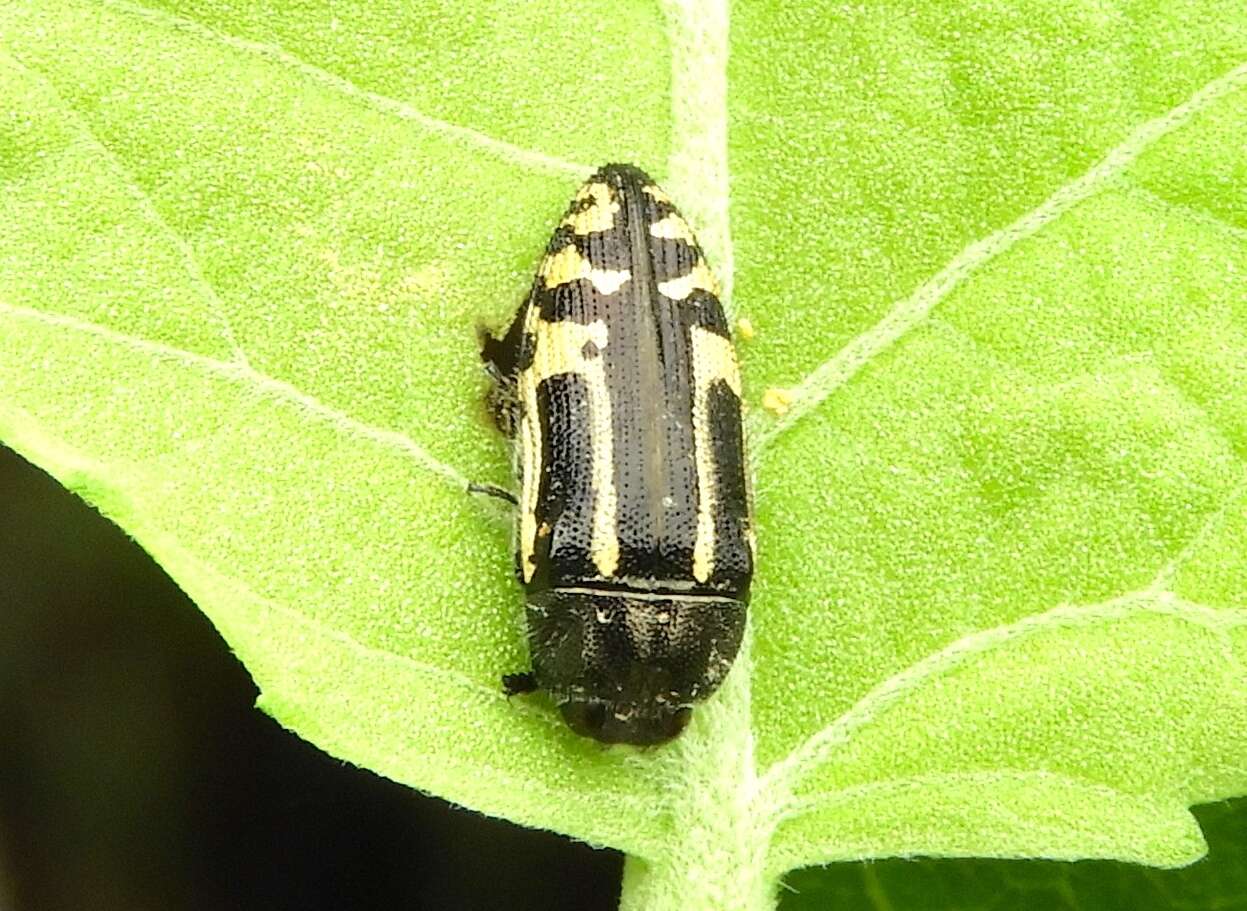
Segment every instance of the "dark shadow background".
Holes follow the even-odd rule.
[[[456,808],[329,757],[285,731],[253,707],[257,689],[204,616],[126,534],[41,472],[0,446],[0,911],[165,911],[369,909],[615,909],[621,871],[621,856]],[[1105,862],[1068,863],[971,860],[888,860],[797,872],[786,878],[783,911],[915,911],[1247,911],[1247,798],[1195,809],[1211,846],[1209,858],[1183,870],[1163,871]]]
[[[253,708],[256,687],[205,617],[126,534],[41,472],[0,446],[0,909],[19,911],[207,911],[211,909],[578,909],[615,908],[622,858],[545,832],[528,830],[457,808],[326,756]]]

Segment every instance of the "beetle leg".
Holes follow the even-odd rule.
[[[469,482],[467,489],[468,493],[482,494],[506,501],[512,505],[518,507],[518,497],[514,493],[496,485],[485,483]]]
[[[503,674],[502,679],[503,691],[508,698],[515,695],[531,693],[539,689],[532,671],[510,674]]]

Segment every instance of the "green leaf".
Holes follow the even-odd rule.
[[[969,860],[894,860],[841,864],[786,876],[781,908],[785,911],[821,911],[828,908],[869,908],[899,911],[987,911],[999,908],[1040,909],[1047,911],[1171,911],[1175,909],[1241,911],[1247,904],[1247,801],[1240,799],[1233,802],[1201,806],[1194,811],[1209,841],[1209,855],[1198,863],[1178,870],[1159,870],[1109,861],[1087,861],[1076,864],[1038,861]]]
[[[1247,472],[1247,149],[1247,17],[1239,3],[739,4],[674,0],[660,4],[339,2],[329,6],[20,0],[0,7],[0,436],[132,533],[209,615],[261,686],[263,709],[325,750],[451,801],[628,851],[627,907],[767,907],[780,874],[807,864],[906,855],[1117,859],[1171,867],[1205,851],[1190,805],[1247,793]],[[506,701],[496,681],[526,663],[506,513],[463,492],[467,479],[508,483],[508,452],[486,426],[473,325],[510,316],[561,206],[593,164],[630,159],[658,174],[689,215],[758,337],[743,343],[761,544],[751,643],[725,686],[675,746],[642,753],[601,749],[570,734],[539,701]],[[780,417],[758,406],[769,386],[790,387],[793,407]]]

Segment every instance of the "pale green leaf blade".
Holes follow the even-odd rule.
[[[548,710],[504,700],[498,675],[525,666],[519,593],[510,580],[509,516],[494,503],[465,495],[466,478],[507,481],[505,448],[487,425],[473,326],[511,313],[579,167],[452,125],[429,124],[398,101],[364,95],[263,45],[241,42],[189,22],[123,4],[67,6],[50,16],[43,4],[5,6],[0,90],[6,109],[0,289],[0,434],[135,535],[209,614],[258,680],[265,709],[327,749],[398,779],[482,810],[644,852],[654,850],[662,815],[639,797],[648,790],[645,766],[575,738]]]
[[[1188,804],[1246,790],[1241,618],[1247,581],[1240,549],[1244,378],[1242,199],[1215,189],[1241,184],[1244,36],[1238,7],[1045,4],[943,8],[740,5],[732,9],[732,68],[724,71],[727,6],[712,4],[555,6],[501,27],[511,6],[334,6],[329,13],[219,5],[151,9],[119,0],[101,5],[13,4],[0,11],[2,97],[15,112],[3,135],[0,282],[0,436],[113,516],[161,561],[228,636],[278,718],[334,753],[479,809],[618,846],[722,895],[759,896],[753,869],[904,852],[1188,861],[1202,849]],[[505,515],[460,493],[466,477],[506,481],[504,449],[482,424],[472,323],[503,318],[523,289],[550,222],[586,164],[619,157],[665,171],[721,268],[760,333],[744,352],[752,400],[769,384],[797,385],[795,411],[781,421],[753,414],[763,561],[756,589],[754,650],[677,746],[638,757],[602,751],[569,735],[539,706],[508,705],[495,690],[498,673],[524,663]],[[733,245],[729,240],[725,141],[730,141]]]
[[[780,805],[771,871],[822,861],[905,854],[1119,858],[1161,865],[1189,863],[1204,851],[1188,805],[1242,792],[1247,783],[1247,679],[1242,666],[1245,565],[1233,525],[1244,509],[1242,468],[1247,260],[1242,203],[1217,192],[1245,167],[1239,135],[1247,122],[1247,32],[1222,27],[1242,14],[1227,7],[1209,18],[1123,7],[1110,11],[1050,5],[951,17],[943,9],[880,18],[865,10],[824,11],[838,29],[746,8],[751,37],[797,36],[737,65],[739,77],[777,101],[758,111],[743,92],[735,121],[783,133],[802,156],[769,159],[751,139],[732,157],[738,301],[778,296],[788,304],[782,327],[766,327],[751,350],[750,377],[797,387],[787,416],[754,415],[763,564],[756,596],[753,713],[768,805]],[[788,79],[794,57],[821,67],[810,83]],[[780,231],[771,213],[777,195],[801,225]]]
[[[785,911],[820,911],[827,908],[856,907],[889,908],[893,911],[988,911],[1001,908],[1042,909],[1049,911],[1169,911],[1173,909],[1239,911],[1247,906],[1247,865],[1242,862],[1247,849],[1247,800],[1197,807],[1195,814],[1209,841],[1209,855],[1197,864],[1177,870],[1161,870],[1108,861],[1072,863],[1024,861],[898,859],[889,861],[869,861],[798,872],[787,876],[780,906]]]
[[[334,77],[382,100],[400,100],[423,114],[557,160],[582,162],[586,166],[577,178],[606,159],[665,164],[671,132],[671,65],[664,19],[652,3],[516,3],[511,0],[425,0],[417,4],[395,0],[350,0],[328,4],[258,4],[244,0],[222,0],[209,4],[187,0],[153,0],[143,5],[127,0],[111,0],[123,9],[150,12],[155,21],[193,20],[238,45],[307,65],[312,78]]]

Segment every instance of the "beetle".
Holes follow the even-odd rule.
[[[603,742],[651,745],[671,740],[686,727],[693,705],[715,691],[731,667],[743,637],[756,549],[741,411],[741,378],[717,283],[691,229],[671,200],[639,167],[608,163],[582,184],[552,235],[528,295],[503,335],[481,334],[481,356],[493,382],[490,398],[496,424],[513,441],[519,493],[517,505],[516,574],[525,588],[527,629],[532,671],[503,677],[508,695],[539,689],[548,693],[573,731]]]

